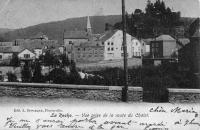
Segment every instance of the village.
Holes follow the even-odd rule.
[[[49,40],[47,35],[40,32],[34,36],[27,39],[17,39],[13,41],[9,42],[0,42],[0,60],[1,68],[0,66],[1,80],[4,81],[8,81],[7,74],[8,72],[12,72],[16,74],[19,81],[23,81],[20,79],[21,75],[20,72],[24,62],[32,62],[37,59],[42,55],[45,55],[46,50],[50,50],[52,54],[56,56],[63,55],[67,56],[68,60],[73,60],[77,66],[84,68],[84,66],[89,66],[96,67],[100,66],[107,67],[111,66],[118,67],[122,67],[123,65],[119,63],[122,62],[123,58],[122,34],[122,30],[112,29],[107,30],[102,34],[94,34],[90,22],[90,18],[88,15],[87,20],[86,30],[82,30],[64,31],[63,38],[63,42],[60,46],[57,40]],[[160,62],[167,61],[178,62],[180,50],[189,44],[194,38],[190,39],[183,37],[184,31],[181,27],[182,30],[179,29],[179,35],[175,38],[169,35],[165,34],[160,35],[154,38],[142,39],[134,37],[127,33],[126,35],[127,43],[127,51],[128,59],[132,62],[130,62],[129,66],[140,66],[143,64],[151,64],[158,65],[162,63]],[[16,54],[19,59],[20,65],[16,68],[11,64],[12,60]]]

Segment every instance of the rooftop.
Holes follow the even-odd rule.
[[[200,28],[196,29],[196,30],[192,37],[196,37],[200,38]]]
[[[64,38],[67,39],[88,39],[88,33],[85,31],[76,30],[74,31],[66,31],[64,34]]]
[[[105,41],[107,40],[114,35],[117,31],[118,30],[111,30],[107,31],[101,35],[99,39],[104,42]]]
[[[169,35],[161,35],[157,37],[156,40],[157,41],[175,41],[175,39]]]
[[[99,41],[86,41],[88,42],[84,42],[77,44],[74,45],[77,46],[86,46],[84,47],[89,46],[103,46],[101,42]]]
[[[59,46],[57,40],[49,40],[33,39],[17,39],[16,41],[21,48],[26,49],[32,50],[35,49],[42,49],[46,46],[49,48],[57,48]]]
[[[18,46],[1,46],[0,49],[0,53],[14,53],[17,52],[15,53],[20,52],[22,51],[22,48]]]

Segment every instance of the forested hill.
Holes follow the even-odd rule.
[[[35,35],[40,32],[44,33],[45,34],[50,38],[48,39],[55,39],[59,41],[59,43],[62,43],[64,28],[66,31],[78,29],[76,30],[82,30],[86,29],[87,17],[81,17],[77,18],[72,18],[61,21],[57,21],[48,23],[44,23],[32,26],[31,26],[21,29],[12,30],[8,32],[4,33],[0,33],[0,39],[2,39],[5,41],[12,41],[19,38],[29,38]],[[112,25],[113,25],[116,23],[121,21],[121,15],[110,15],[106,16],[91,16],[90,18],[92,26],[93,32],[96,33],[100,33],[104,32],[105,28],[105,24],[108,23]],[[180,18],[184,21],[185,25],[186,26],[187,26],[195,19],[193,18]]]
[[[50,38],[48,39],[56,39],[60,41],[61,42],[63,38],[63,34],[64,28],[66,31],[78,29],[76,30],[82,30],[86,29],[87,17],[81,17],[77,18],[72,18],[61,21],[57,21],[48,23],[44,23],[28,27],[21,29],[17,29],[13,31],[8,32],[0,35],[1,39],[2,37],[7,41],[11,41],[18,38],[28,38],[35,35],[40,32],[44,33],[45,34]],[[90,19],[92,27],[94,33],[100,33],[104,32],[106,23],[114,24],[117,22],[121,21],[121,16],[119,15],[109,15],[107,16],[91,16]]]

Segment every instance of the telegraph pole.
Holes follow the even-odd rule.
[[[126,36],[126,24],[125,9],[125,0],[122,0],[122,15],[123,31],[123,45],[124,61],[124,87],[122,89],[122,101],[125,102],[128,100],[127,94],[128,88],[128,75],[127,60],[127,51]]]

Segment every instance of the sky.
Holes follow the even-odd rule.
[[[63,20],[69,18],[86,16],[103,15],[110,15],[121,14],[121,0],[0,0],[0,28],[8,28],[12,29],[21,28],[47,22]],[[174,11],[181,11],[181,16],[188,17],[200,17],[200,0],[164,0],[167,6],[171,8]],[[125,0],[126,6],[126,11],[131,14],[137,8],[144,10],[147,2],[147,0]],[[150,1],[156,1],[152,0]]]

